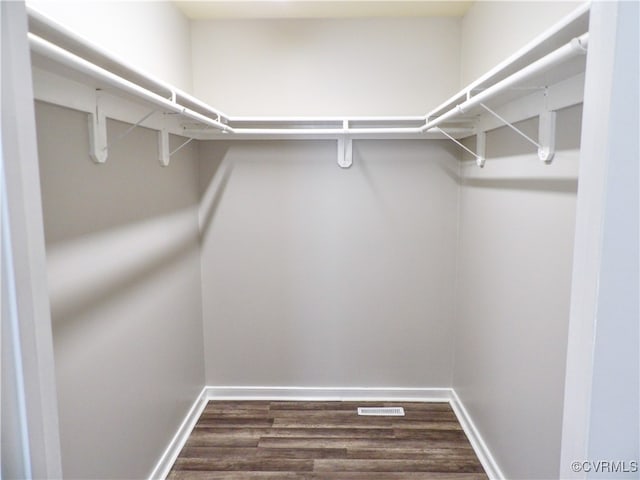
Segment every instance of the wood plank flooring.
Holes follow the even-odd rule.
[[[395,402],[391,403],[371,402],[212,401],[208,404],[176,461],[168,478],[172,480],[228,479],[239,480],[419,480],[487,480],[486,476],[471,446],[448,403]],[[357,406],[401,406],[405,408],[405,417],[366,417],[357,415]]]

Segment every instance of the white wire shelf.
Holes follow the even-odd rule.
[[[140,70],[33,9],[28,7],[30,40],[34,69],[83,85],[93,92],[103,92],[166,114],[181,118],[181,134],[192,138],[216,140],[286,139],[291,138],[306,139],[329,138],[349,143],[345,148],[350,150],[350,140],[364,138],[393,139],[459,139],[483,133],[493,125],[486,118],[498,119],[508,124],[581,102],[580,85],[585,70],[588,39],[588,24],[589,4],[584,4],[556,25],[542,34],[502,63],[424,116],[332,117],[237,117],[228,115],[192,96]],[[41,93],[38,88],[48,90],[47,81],[36,82],[36,97],[56,104],[57,93]],[[526,107],[503,116],[496,114],[495,109],[518,102]],[[340,166],[350,166],[350,159],[343,158]],[[98,108],[84,108],[90,115]],[[346,155],[339,146],[339,157]],[[554,89],[561,92],[554,97]]]

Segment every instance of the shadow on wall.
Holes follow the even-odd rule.
[[[74,241],[48,248],[48,261],[49,279],[56,279],[50,285],[52,314],[57,334],[74,325],[76,321],[86,319],[89,312],[138,288],[184,261],[187,256],[196,254],[198,250],[198,240],[193,209],[186,210],[100,233],[99,235],[85,236]]]
[[[511,157],[526,154],[537,155],[537,148],[517,133],[507,127],[507,125],[487,132],[486,153],[487,159],[503,157]],[[580,148],[582,106],[578,105],[557,111],[556,144],[556,151],[569,150],[576,150]],[[514,126],[533,139],[537,140],[539,124],[538,117],[537,117],[515,123]]]
[[[463,184],[471,187],[504,190],[523,190],[575,195],[578,187],[577,164],[574,152],[567,156],[564,151],[579,151],[580,141],[582,106],[578,105],[558,111],[556,135],[556,154],[550,165],[545,164],[537,159],[537,148],[517,133],[505,126],[487,132],[487,140],[486,163],[483,169],[475,167],[475,162],[467,152],[463,156]],[[513,124],[520,130],[535,140],[538,135],[538,118],[534,118]],[[476,136],[463,140],[466,146],[475,151],[476,145]],[[524,162],[515,161],[520,157]]]
[[[355,140],[353,166],[347,170],[336,165],[336,140],[296,141],[258,141],[222,144],[201,143],[201,197],[203,308],[207,383],[211,385],[247,385],[366,386],[448,385],[450,376],[449,333],[448,321],[452,315],[453,271],[459,167],[454,143],[425,141]],[[257,361],[247,362],[246,351]],[[419,366],[430,365],[427,373]]]
[[[212,148],[207,149],[205,158],[202,145],[200,147],[200,197],[199,216],[200,238],[201,242],[205,240],[209,233],[211,224],[219,207],[228,183],[231,177],[233,170],[233,163],[225,158],[230,145],[220,142],[215,142]]]
[[[457,163],[451,161],[447,156],[435,156],[429,154],[433,151],[428,146],[438,145],[438,149],[450,155],[454,158],[458,157],[459,153],[458,148],[455,143],[448,140],[366,140],[365,142],[370,145],[376,145],[377,149],[390,149],[396,148],[400,145],[405,145],[423,146],[425,154],[425,161],[437,162],[440,171],[455,182],[460,183],[461,179],[459,169]],[[383,182],[383,179],[376,179],[372,173],[368,162],[364,160],[363,154],[364,152],[361,142],[357,140],[353,142],[353,161],[358,167],[366,181],[370,186],[376,200],[380,206],[383,205],[380,186]],[[393,165],[393,149],[388,154],[390,158],[386,159],[387,162],[391,162],[391,168],[402,168],[402,165]]]
[[[91,160],[86,113],[36,101],[36,112],[40,175],[47,246],[70,241],[85,235],[91,235],[180,211],[197,205],[197,172],[195,161],[197,147],[193,142],[176,153],[168,167],[161,167],[158,160],[156,131],[141,127],[136,128],[121,139],[117,140],[131,125],[110,119],[107,123],[108,138],[111,144],[106,164],[97,165]],[[183,137],[170,135],[170,146],[173,150],[184,141]]]
[[[198,248],[197,211],[197,170],[195,145],[188,145],[176,153],[168,167],[160,167],[157,156],[157,132],[140,127],[114,143],[131,125],[113,120],[108,121],[108,135],[112,142],[106,165],[97,165],[90,160],[86,113],[36,102],[40,176],[43,203],[51,309],[57,336],[80,319],[89,318],[88,313],[142,286],[195,253]],[[174,149],[185,140],[171,134],[170,143]]]
[[[494,178],[484,179],[474,178],[465,180],[464,184],[473,187],[494,189],[515,190],[519,191],[524,190],[563,193],[575,195],[577,193],[578,183],[577,179],[563,178],[546,178],[516,179],[510,178],[504,179]]]

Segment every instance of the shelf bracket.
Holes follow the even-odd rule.
[[[113,140],[104,147],[105,152],[108,152],[108,150],[125,138],[136,128],[140,126],[143,122],[156,112],[156,110],[151,110],[135,123],[127,128],[125,131],[120,134]],[[106,137],[106,125],[105,127],[105,139]]]
[[[555,153],[555,135],[556,113],[552,111],[545,111],[539,115],[539,141],[537,142],[494,111],[481,102],[480,104],[483,108],[492,115],[500,120],[506,126],[510,128],[536,147],[539,159],[547,164],[551,163]]]
[[[89,138],[90,148],[90,156],[93,161],[98,164],[105,164],[108,155],[107,142],[106,117],[100,105],[100,95],[99,91],[96,91],[95,111],[88,115]]]
[[[109,151],[114,145],[126,137],[132,131],[153,114],[156,112],[152,110],[109,143],[107,141],[107,128],[106,117],[100,105],[100,90],[96,91],[95,111],[88,115],[89,136],[90,150],[90,156],[95,163],[102,164],[106,163]]]
[[[478,153],[474,152],[459,141],[450,135],[442,129],[437,126],[433,128],[435,128],[444,135],[459,146],[470,154],[475,157],[477,166],[483,169],[485,162],[485,132],[478,132]]]
[[[190,138],[189,138],[185,141],[179,146],[174,150],[169,153],[169,156],[172,156],[188,144],[194,140],[194,138],[192,137]]]
[[[349,135],[345,133],[345,135],[341,136],[337,139],[338,157],[338,165],[342,168],[347,168],[351,167],[352,163],[352,154],[353,150],[352,145],[352,139]],[[346,132],[348,129],[348,120],[343,120],[343,128]]]
[[[483,168],[485,164],[486,154],[486,131],[479,131],[476,135],[476,149],[477,153],[476,158],[476,165],[481,168]]]
[[[161,166],[165,167],[169,166],[171,157],[180,150],[195,139],[194,137],[190,137],[175,149],[172,152],[170,149],[169,138],[169,134],[168,130],[163,123],[163,126],[158,132],[158,151],[159,159]],[[166,119],[166,113],[163,121]]]
[[[556,111],[545,111],[539,115],[539,141],[540,145],[538,149],[538,156],[540,160],[548,164],[552,162],[555,154],[556,121]]]
[[[169,136],[167,128],[163,126],[163,128],[158,131],[158,151],[159,159],[161,166],[165,167],[169,166],[171,154],[169,148]]]

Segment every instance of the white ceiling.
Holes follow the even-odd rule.
[[[473,2],[453,0],[443,1],[421,0],[343,0],[339,1],[333,0],[203,0],[197,1],[173,0],[176,5],[188,18],[197,20],[235,18],[343,18],[366,17],[402,17],[411,16],[415,17],[434,16],[461,16],[465,14]]]

